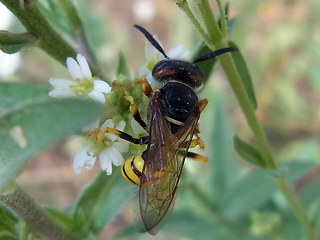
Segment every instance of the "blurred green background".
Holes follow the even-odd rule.
[[[319,139],[320,127],[320,0],[272,0],[242,1],[230,0],[229,17],[233,19],[231,39],[236,42],[245,58],[252,77],[258,103],[257,115],[264,129],[277,161],[289,169],[287,176],[291,185],[301,201],[308,215],[315,221],[319,220],[320,186],[320,143]],[[200,125],[201,135],[205,140],[206,150],[202,154],[209,156],[209,162],[205,164],[186,161],[173,213],[164,228],[155,238],[145,234],[137,234],[133,228],[127,228],[135,219],[131,203],[136,190],[132,189],[132,196],[117,216],[104,229],[100,235],[100,239],[113,239],[119,234],[124,239],[303,239],[303,231],[273,182],[272,177],[268,172],[256,169],[235,154],[233,147],[233,138],[235,134],[248,141],[254,143],[252,134],[232,93],[224,74],[218,65],[200,95],[209,99],[209,104],[201,117]],[[119,53],[124,53],[132,78],[137,77],[139,69],[145,62],[144,53],[145,39],[131,25],[140,24],[160,38],[166,51],[178,44],[182,44],[192,52],[201,39],[182,12],[169,0],[124,0],[118,1],[104,0],[77,1],[77,3],[91,48],[108,79],[115,79]],[[74,202],[81,189],[97,175],[101,169],[97,166],[91,171],[84,171],[78,176],[73,173],[72,162],[75,152],[80,145],[78,137],[73,136],[53,146],[30,161],[28,165],[18,179],[18,183],[42,204],[48,204],[64,209]],[[36,48],[27,48],[20,53],[20,62],[14,73],[7,75],[0,74],[1,81],[15,81],[46,85],[50,77],[70,78],[66,68]],[[52,2],[39,0],[43,11],[59,33],[69,40],[72,30],[65,20],[62,12]],[[7,30],[18,32],[24,30],[14,18]],[[217,6],[212,2],[213,9],[217,13]]]

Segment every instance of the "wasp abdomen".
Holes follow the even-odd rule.
[[[125,180],[132,184],[136,184],[139,185],[140,183],[140,177],[143,169],[144,163],[144,161],[142,157],[142,154],[139,155],[131,157],[125,161],[122,165],[121,170],[121,172]]]

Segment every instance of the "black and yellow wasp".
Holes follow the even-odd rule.
[[[141,216],[146,230],[153,235],[157,232],[159,223],[164,219],[173,202],[184,163],[186,157],[202,162],[206,162],[207,158],[192,152],[188,152],[188,148],[197,146],[204,147],[201,140],[195,133],[201,112],[208,103],[207,99],[198,100],[198,95],[194,92],[202,85],[203,79],[203,74],[199,67],[194,64],[196,62],[203,61],[227,52],[237,51],[237,48],[224,48],[207,54],[199,58],[192,63],[186,61],[171,59],[167,56],[160,45],[147,30],[140,26],[134,25],[147,39],[165,58],[157,63],[152,70],[152,74],[155,80],[159,81],[161,87],[153,90],[146,79],[138,79],[135,84],[141,84],[145,93],[150,99],[147,115],[147,123],[143,121],[139,112],[137,106],[132,97],[127,94],[125,97],[130,103],[130,110],[135,120],[148,132],[148,136],[139,138],[135,138],[124,132],[111,128],[102,129],[99,134],[110,133],[135,144],[147,144],[147,148],[142,154],[129,158],[122,166],[122,175],[127,181],[140,186],[139,191],[139,200]]]

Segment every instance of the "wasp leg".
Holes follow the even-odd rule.
[[[201,162],[207,162],[208,160],[208,158],[201,155],[193,152],[189,152],[189,150],[186,154],[186,152],[182,150],[178,152],[179,155],[183,155],[184,156],[185,154],[186,158],[188,158],[194,161]]]
[[[203,142],[201,138],[196,134],[196,136],[195,134],[196,138],[191,140],[191,142],[189,146],[187,146],[187,143],[189,142],[186,142],[179,147],[181,148],[196,148],[194,147],[198,146],[201,148],[199,149],[204,149],[205,147]]]
[[[143,93],[144,92],[146,96],[150,98],[152,96],[153,92],[153,90],[149,83],[146,79],[147,78],[139,78],[141,79],[137,79],[135,82],[135,84],[141,84],[143,89]]]
[[[124,96],[123,98],[130,102],[130,111],[132,115],[136,122],[137,121],[141,127],[143,127],[147,132],[147,125],[142,119],[139,111],[137,105],[132,96],[128,95]]]
[[[125,94],[124,99],[130,102],[130,111],[133,117],[139,124],[141,126],[146,130],[147,130],[147,125],[142,119],[136,103],[135,102],[132,96],[130,96],[127,90],[123,85],[116,82],[115,83],[114,81],[113,86],[122,87]]]
[[[186,157],[191,159],[192,160],[199,162],[207,162],[208,160],[208,158],[193,152],[187,152],[187,153]]]
[[[200,111],[204,111],[202,110],[207,106],[208,102],[209,101],[205,98],[201,100],[198,102],[198,105],[200,109]]]
[[[190,144],[189,148],[196,148],[194,147],[198,146],[202,149],[206,148],[205,147],[203,142],[201,138],[197,135],[196,136],[197,138],[192,140]]]
[[[104,129],[97,132],[93,131],[90,131],[86,132],[86,133],[91,135],[97,139],[98,141],[103,142],[105,137],[104,134],[109,133],[119,137],[120,138],[135,144],[138,144],[143,145],[148,143],[149,136],[145,136],[140,138],[135,138],[131,136],[131,135],[119,130],[112,128],[107,127],[107,128]]]

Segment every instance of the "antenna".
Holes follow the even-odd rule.
[[[134,25],[134,27],[138,29],[147,39],[160,53],[162,53],[165,58],[169,59],[169,58],[165,53],[163,49],[160,45],[148,31],[144,28],[138,25]]]
[[[208,59],[212,58],[225,53],[229,52],[238,51],[238,49],[234,47],[227,47],[229,48],[225,48],[219,49],[217,50],[204,55],[195,60],[193,63],[195,63],[207,60]]]

